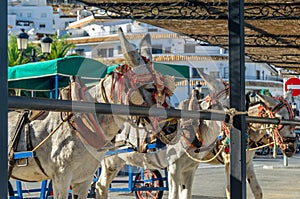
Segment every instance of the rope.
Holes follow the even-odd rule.
[[[249,149],[248,147],[247,151],[251,151],[255,150],[269,146],[275,143],[276,142],[273,142],[260,146],[252,148]]]
[[[195,158],[190,154],[189,153],[185,148],[185,152],[189,158],[196,162],[201,163],[207,163],[212,161],[222,152],[225,147],[225,145],[221,145],[221,147],[219,151],[217,152],[215,156],[214,156],[210,159],[206,160],[202,160]]]

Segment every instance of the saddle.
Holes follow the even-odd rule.
[[[30,130],[29,123],[37,119],[42,119],[46,116],[47,116],[48,112],[35,110],[34,111],[28,110],[15,110],[13,111],[20,112],[19,117],[17,122],[15,126],[15,130],[11,141],[8,147],[9,152],[8,157],[8,180],[12,176],[12,172],[15,165],[19,165],[26,166],[28,162],[26,158],[15,160],[14,157],[14,153],[17,152],[18,144],[21,137],[21,132],[24,127],[26,146],[26,150],[30,152],[33,148],[30,137]],[[41,164],[39,160],[36,156],[33,156],[34,159],[41,171],[46,177],[47,175],[41,165]],[[18,179],[21,180],[23,179]]]

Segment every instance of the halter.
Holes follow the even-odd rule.
[[[293,111],[292,111],[291,107],[288,102],[281,97],[276,97],[275,99],[279,100],[281,102],[272,108],[267,106],[263,103],[260,103],[258,107],[258,117],[261,117],[276,118],[276,113],[278,113],[281,109],[286,108],[288,111],[289,115],[289,119],[293,119],[294,115]],[[287,137],[285,138],[280,135],[280,130],[282,130],[283,126],[284,125],[278,124],[280,125],[276,125],[271,134],[276,144],[277,142],[281,150],[285,150],[287,148],[287,144],[284,143],[291,141],[293,141],[297,138]],[[290,129],[294,128],[295,127],[291,126]]]
[[[144,73],[135,73],[136,68],[132,68],[127,64],[120,65],[116,67],[110,75],[112,79],[110,91],[108,95],[105,91],[104,84],[105,79],[103,79],[101,83],[100,90],[102,97],[105,103],[109,103],[110,100],[114,103],[133,105],[147,107],[149,107],[155,104],[157,108],[168,108],[169,106],[166,99],[173,94],[173,89],[168,87],[169,79],[165,77],[159,73],[153,68],[153,64],[148,58],[142,57],[147,67],[144,71],[148,71]],[[143,123],[149,123],[152,129],[150,132],[154,135],[162,137],[167,137],[164,135],[158,135],[164,132],[161,131],[157,132],[158,131],[157,127],[159,127],[161,123],[167,123],[168,125],[172,125],[175,123],[169,119],[161,119],[157,117],[153,117],[153,122],[151,123],[149,119],[144,117],[138,117],[138,119],[130,120],[133,126],[138,126],[137,121],[143,121]],[[154,103],[153,104],[146,100],[143,95],[140,88],[141,86],[153,83],[153,89],[150,100]],[[115,91],[117,84],[118,86],[117,91]]]
[[[222,83],[224,84],[225,88],[226,89],[219,91],[221,92],[214,93],[210,95],[208,95],[202,100],[205,101],[207,104],[208,102],[208,110],[212,109],[215,106],[219,106],[221,105],[219,101],[219,99],[223,97],[228,95],[229,89],[229,84],[223,81]],[[203,142],[203,138],[202,138],[200,129],[202,124],[204,123],[200,122],[199,123],[197,130],[192,129],[195,131],[195,139],[191,141],[189,139],[185,134],[183,131],[182,134],[181,134],[187,146],[189,146],[189,148],[194,148],[195,150],[196,148],[195,153],[200,152],[200,148],[202,147]],[[195,122],[196,121],[191,119],[183,122],[182,123],[184,124],[184,128],[182,129],[189,130],[190,130],[190,128],[196,125]],[[188,153],[187,150],[186,153]]]
[[[149,66],[146,68],[150,71],[144,74],[140,74],[134,73],[134,69],[127,64],[119,65],[111,74],[113,80],[111,85],[110,98],[114,103],[128,103],[133,105],[146,106],[150,106],[150,104],[147,104],[143,98],[143,96],[140,92],[139,89],[142,85],[146,85],[153,82],[154,89],[151,95],[152,97],[152,102],[165,108],[169,106],[166,101],[166,97],[172,96],[173,91],[168,90],[168,88],[164,85],[165,79],[161,74],[157,73],[153,67],[153,64],[147,58],[143,57],[145,62]],[[114,93],[116,82],[119,86],[117,94]],[[125,83],[127,82],[130,84],[126,86],[130,89],[126,92]],[[125,101],[122,100],[122,96],[125,94],[126,96]],[[134,97],[138,98],[144,102],[138,102]]]

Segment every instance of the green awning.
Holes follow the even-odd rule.
[[[180,81],[191,78],[190,77],[190,75],[189,66],[185,65],[170,64],[157,62],[154,62],[154,68],[162,74],[165,75],[169,75],[174,76],[176,81]]]
[[[64,87],[69,84],[69,76],[76,75],[81,76],[85,83],[92,82],[98,80],[103,77],[117,66],[112,66],[107,69],[107,66],[96,60],[79,56],[68,56],[70,57],[58,58],[58,59],[41,62],[37,62],[20,65],[8,68],[8,87],[11,88],[26,90],[45,91],[51,90],[55,89],[55,77],[58,76],[58,88]],[[168,64],[164,63],[154,62],[154,68],[164,75],[170,75],[175,77],[177,81],[181,81],[189,78],[189,67],[185,65]]]
[[[54,79],[57,75],[59,82],[58,87],[60,88],[69,85],[69,77],[74,75],[81,76],[83,80],[93,81],[97,80],[105,76],[107,72],[107,67],[100,62],[93,59],[83,57],[79,56],[70,56],[68,57],[60,58],[52,60],[41,62],[37,62],[20,65],[8,68],[8,87],[13,88],[25,90],[31,90],[42,91],[51,90],[55,88],[55,81]]]
[[[157,62],[153,62],[155,70],[159,71],[162,75],[168,75],[173,76],[175,77],[175,81],[180,81],[185,80],[190,78],[189,71],[189,66],[183,65],[169,64]],[[109,66],[107,70],[108,73],[112,72],[118,65],[112,65],[114,66]]]

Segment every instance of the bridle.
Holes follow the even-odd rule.
[[[189,119],[191,120],[183,121],[182,124],[183,128],[181,129],[189,131],[192,129],[195,133],[195,139],[191,140],[186,136],[184,132],[181,133],[181,134],[186,145],[190,148],[191,148],[195,149],[195,153],[199,153],[203,143],[203,139],[201,135],[201,126],[203,129],[203,122],[196,122],[195,120]],[[203,99],[198,101],[199,106],[199,110],[203,110],[199,104],[204,102],[208,104],[207,110],[213,110],[215,106],[219,108],[216,109],[219,109],[224,106],[219,102],[219,99],[227,96],[229,91],[229,87],[227,83],[223,81],[222,83],[224,84],[225,88],[219,92],[214,93],[210,95],[208,95]],[[193,126],[198,124],[198,127],[196,131],[193,127]]]
[[[101,80],[100,85],[100,91],[103,103],[112,103],[134,105],[134,106],[151,107],[155,106],[159,108],[169,108],[169,104],[167,102],[167,98],[173,94],[173,90],[168,88],[167,81],[166,77],[157,72],[154,68],[152,63],[148,58],[142,57],[145,63],[144,70],[141,67],[133,68],[127,64],[118,65],[114,70],[103,79]],[[156,117],[152,117],[152,123],[149,117],[141,116],[129,116],[128,120],[125,121],[129,122],[133,127],[140,129],[140,124],[144,125],[144,130],[154,135],[158,135],[163,132],[157,127],[160,127],[162,123],[173,124],[175,123],[169,119],[163,119]],[[148,85],[152,83],[153,89],[149,89],[143,88],[144,89],[151,93],[151,97],[148,99],[146,99],[141,89],[143,86]],[[104,84],[106,79],[110,77],[111,79],[110,91],[106,92]],[[146,129],[150,127],[152,129]]]
[[[258,113],[258,117],[267,118],[276,118],[276,114],[282,110],[284,108],[286,108],[289,114],[289,120],[293,119],[294,115],[290,105],[286,100],[281,97],[275,97],[275,99],[280,100],[278,104],[272,108],[273,107],[268,107],[265,103],[261,102],[258,102],[259,104],[257,108],[258,110],[257,115]],[[279,125],[274,124],[270,126],[271,132],[271,136],[275,143],[276,144],[278,144],[281,150],[285,150],[287,148],[287,144],[285,143],[293,142],[298,138],[294,137],[282,137],[280,133],[281,130],[283,129],[284,125],[278,124]],[[294,126],[290,126],[290,130],[293,130]]]

